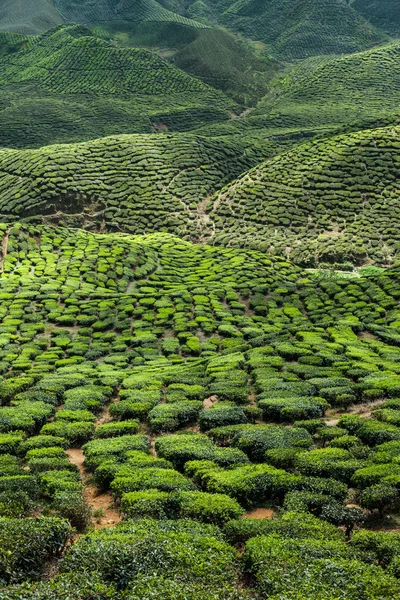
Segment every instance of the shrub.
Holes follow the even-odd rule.
[[[63,420],[68,421],[79,421],[83,422],[86,421],[90,422],[94,422],[96,419],[95,415],[91,412],[87,410],[66,410],[65,409],[58,411],[55,415],[54,420],[57,421]]]
[[[143,435],[125,435],[110,439],[98,439],[87,443],[82,448],[85,455],[85,464],[91,471],[98,467],[100,463],[115,456],[116,457],[123,457],[126,452],[130,450],[140,450],[145,452],[148,450],[150,443],[147,437]]]
[[[14,476],[6,476],[0,477],[0,493],[5,494],[11,494],[15,492],[22,492],[27,494],[31,498],[36,498],[38,495],[38,485],[35,477],[28,475],[16,475]]]
[[[148,419],[152,432],[173,431],[180,427],[191,423],[196,422],[198,414],[202,406],[202,402],[192,401],[181,401],[171,404],[161,404],[153,408],[148,415]]]
[[[279,518],[265,519],[253,519],[249,518],[237,520],[232,520],[225,525],[223,530],[227,540],[234,545],[241,545],[251,538],[275,533],[281,536],[292,538],[311,538],[325,540],[333,540],[340,541],[342,538],[340,531],[334,526],[308,513],[288,512],[282,514]]]
[[[172,462],[177,470],[182,470],[186,462],[192,460],[211,459],[214,447],[211,441],[204,435],[198,435],[178,434],[180,435],[167,436],[157,439],[155,447],[158,455]]]
[[[348,547],[343,543],[321,540],[294,540],[271,535],[250,539],[247,543],[243,558],[245,569],[255,578],[258,590],[269,597],[302,598],[332,598],[342,596],[352,600],[394,597],[398,594],[398,583],[396,579],[387,575],[380,567],[364,564],[360,561],[353,559]]]
[[[77,467],[69,461],[67,457],[47,456],[49,457],[39,457],[31,458],[27,463],[31,472],[34,473],[38,473],[46,471],[57,470],[67,470],[76,471]]]
[[[397,488],[386,483],[380,483],[364,488],[358,495],[358,501],[362,507],[368,510],[376,510],[381,514],[383,514],[395,506],[398,502],[400,497]]]
[[[224,469],[209,461],[193,461],[186,464],[186,473],[209,492],[226,494],[235,498],[240,502],[248,506],[255,502],[262,503],[271,500],[280,502],[288,491],[295,488],[302,479],[266,464],[235,466],[229,469]]]
[[[378,464],[365,467],[356,471],[353,476],[352,480],[355,486],[362,488],[368,487],[380,483],[383,478],[397,474],[398,476],[400,473],[400,465],[395,465],[391,463],[387,464]]]
[[[0,454],[16,454],[19,447],[24,438],[24,433],[16,431],[17,432],[13,432],[0,434]]]
[[[85,531],[91,525],[91,512],[90,508],[82,495],[81,491],[68,489],[60,489],[54,493],[53,500],[53,505],[57,512],[69,521],[74,528],[81,532]]]
[[[70,446],[80,445],[88,441],[93,436],[95,429],[93,422],[84,421],[72,422],[61,420],[45,424],[39,433],[42,435],[48,435],[58,437],[62,437],[68,440]]]
[[[95,433],[95,438],[103,438],[114,437],[129,434],[134,434],[138,433],[140,425],[138,420],[126,420],[128,421],[116,422],[111,422],[102,424],[97,427]]]
[[[375,558],[376,563],[387,567],[393,559],[398,557],[400,554],[400,537],[397,533],[387,532],[381,532],[362,530],[355,533],[349,543],[358,550],[367,553]]]
[[[43,518],[9,519],[1,518],[0,524],[1,574],[4,583],[13,583],[26,579],[39,577],[47,561],[51,558],[60,556],[71,538],[72,531],[67,521],[56,518]]]
[[[185,518],[199,520],[206,523],[210,523],[221,526],[233,519],[239,518],[244,512],[238,502],[224,494],[210,494],[202,492],[181,492],[178,496],[178,501],[180,509],[180,517]]]
[[[263,411],[264,420],[269,421],[276,421],[293,422],[300,419],[317,419],[323,416],[329,407],[329,403],[322,398],[310,397],[290,397],[286,398],[271,398],[259,400],[258,405]]]
[[[64,448],[68,448],[68,442],[65,438],[57,436],[43,435],[33,436],[25,440],[19,444],[18,450],[18,454],[22,455],[22,456],[32,449],[46,448],[51,447],[58,446]]]
[[[195,489],[194,485],[179,472],[171,469],[161,469],[150,467],[145,469],[139,469],[127,477],[116,477],[111,484],[111,490],[116,497],[121,497],[124,493],[149,489],[157,489],[161,491],[169,491],[191,490]]]
[[[40,487],[42,494],[45,494],[52,498],[58,491],[65,490],[81,491],[82,489],[78,472],[74,471],[66,470],[64,471],[49,471],[40,474]]]
[[[152,489],[125,493],[122,496],[120,510],[126,517],[134,519],[141,518],[164,519],[174,517],[177,512],[177,503],[174,496],[167,492]]]
[[[75,573],[90,572],[115,585],[120,592],[131,583],[137,585],[138,577],[165,578],[181,582],[186,586],[190,584],[202,585],[212,598],[211,591],[216,597],[221,587],[235,581],[236,571],[235,551],[208,529],[202,529],[212,526],[200,524],[195,527],[191,521],[164,521],[142,520],[127,522],[110,530],[81,537],[71,549],[63,561],[62,571]],[[145,597],[152,592],[149,588]]]
[[[199,423],[201,431],[206,431],[213,428],[221,426],[240,424],[249,422],[242,407],[239,407],[227,402],[221,402],[210,408],[202,410],[199,415]]]
[[[230,444],[246,453],[252,460],[260,462],[264,460],[265,451],[276,448],[300,447],[307,448],[312,445],[312,437],[306,430],[298,428],[287,428],[282,426],[270,425],[238,425],[234,426],[223,427],[210,430],[207,434],[214,440]]]

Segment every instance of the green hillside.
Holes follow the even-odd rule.
[[[201,28],[188,27],[179,23],[161,21],[157,23],[141,22],[136,26],[131,23],[112,22],[93,27],[94,32],[111,39],[123,47],[143,47],[155,52],[172,64],[213,87],[222,91],[241,104],[253,107],[269,90],[269,83],[281,65],[268,57],[260,56],[248,45],[226,30],[217,27]]]
[[[316,57],[305,60],[291,70],[288,74],[260,104],[252,115],[265,115],[264,126],[278,127],[302,126],[306,128],[350,124],[357,121],[361,123],[398,114],[398,107],[400,103],[400,42],[395,42],[378,48],[337,58],[329,57]]]
[[[390,34],[398,37],[400,34],[400,4],[399,0],[355,0],[352,6],[373,24]]]
[[[400,39],[400,0],[0,0],[0,600],[400,600]]]
[[[191,134],[117,136],[86,143],[46,147],[36,150],[0,150],[0,212],[3,220],[29,217],[40,221],[98,229],[143,233],[166,231],[197,241],[208,239],[216,244],[254,247],[285,255],[303,265],[341,262],[391,264],[398,254],[399,246],[398,224],[399,206],[398,167],[399,127],[391,126],[386,128],[362,131],[300,145],[263,163],[234,181],[242,173],[260,160],[260,148],[250,151],[246,141],[233,143],[222,136],[216,138],[195,136]]]
[[[290,60],[325,54],[338,54],[354,52],[368,48],[385,40],[385,34],[374,27],[354,8],[353,3],[342,0],[304,0],[300,3],[293,0],[270,0],[266,2],[262,0],[220,0],[216,2],[207,2],[201,3],[204,7],[205,18],[214,19],[225,26],[250,38],[267,44],[274,56]],[[199,3],[193,2],[189,5],[188,14],[196,14],[195,8]]]
[[[227,119],[237,105],[221,93],[168,64],[153,53],[143,49],[123,48],[91,35],[90,31],[80,26],[54,29],[40,37],[32,38],[15,51],[4,53],[0,60],[0,146],[37,146],[52,142],[83,140],[113,133],[148,132],[159,129],[185,130],[210,122]],[[9,42],[14,44],[12,35]]]
[[[84,226],[95,229],[119,230],[135,233],[147,233],[155,231],[167,231],[199,237],[203,219],[208,219],[198,208],[214,192],[258,162],[260,158],[242,145],[185,134],[165,135],[121,135],[79,144],[49,146],[36,150],[0,150],[0,212],[4,218],[37,217],[44,215],[47,222]]]
[[[313,264],[317,262],[339,262],[343,259],[358,262],[373,260],[383,264],[392,262],[399,250],[399,170],[400,126],[364,131],[301,145],[260,165],[226,188],[210,201],[206,210],[214,227],[211,235],[214,242],[241,246],[246,243],[253,247],[260,247],[273,252],[279,252],[302,264]]]
[[[119,2],[107,0],[96,0],[93,2],[87,2],[84,0],[54,0],[54,5],[64,17],[70,21],[88,24],[111,22],[131,22],[135,24],[139,22],[173,22],[192,27],[204,28],[206,25],[184,17],[168,10],[155,0],[126,0]]]

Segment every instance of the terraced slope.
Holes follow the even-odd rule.
[[[301,145],[258,166],[224,189],[211,200],[206,208],[215,229],[211,238],[217,243],[240,245],[246,244],[284,253],[302,264],[312,264],[316,261],[335,261],[345,259],[356,261],[375,260],[381,263],[390,263],[397,254],[399,248],[400,204],[399,172],[400,126],[368,130]]]
[[[269,90],[269,83],[280,67],[279,63],[267,57],[259,56],[249,44],[245,44],[234,35],[218,27],[200,29],[186,26],[179,23],[161,22],[155,23],[142,22],[136,26],[129,23],[124,24],[112,22],[93,27],[95,32],[125,47],[144,47],[156,52],[167,61],[215,88],[221,90],[238,102],[246,106],[254,106]]]
[[[215,28],[197,32],[196,40],[185,46],[172,57],[173,64],[194,76],[223,91],[242,104],[253,106],[268,90],[268,83],[276,73],[278,65],[275,61],[259,59],[248,49],[238,44],[237,40],[226,32],[219,29]]]
[[[259,40],[269,45],[275,56],[287,59],[295,59],[324,54],[337,54],[354,52],[368,48],[384,40],[386,35],[378,31],[347,0],[304,0],[300,2],[293,0],[270,0],[266,3],[262,0],[220,0],[216,3],[212,2],[201,3],[205,5],[204,18],[215,18],[222,24],[254,40]],[[198,14],[195,8],[198,2],[192,2],[188,10],[188,14]]]
[[[198,241],[209,240],[217,244],[259,248],[288,256],[303,265],[348,260],[359,265],[372,260],[380,264],[391,264],[399,251],[399,127],[392,127],[362,131],[300,145],[257,166],[232,183],[245,170],[259,162],[259,150],[250,152],[245,143],[230,143],[224,138],[204,138],[188,134],[110,137],[87,143],[46,147],[38,150],[0,150],[0,213],[3,221],[18,218],[34,218],[39,221],[137,233],[167,231]]]
[[[87,24],[110,22],[120,22],[127,21],[136,24],[140,22],[176,22],[190,27],[203,28],[208,27],[206,25],[184,17],[168,10],[155,0],[124,0],[120,2],[105,0],[95,0],[95,2],[88,2],[84,0],[54,0],[55,5],[62,15],[70,21]]]
[[[0,150],[0,214],[14,217],[45,217],[46,221],[139,233],[158,231],[167,231],[199,237],[203,219],[208,219],[198,207],[218,189],[258,162],[258,157],[239,144],[231,144],[223,140],[217,141],[187,134],[133,135],[117,136],[79,144],[50,146],[35,150]]]
[[[261,102],[254,115],[264,115],[263,124],[272,128],[296,126],[311,127],[323,127],[371,120],[397,114],[400,101],[400,42],[395,42],[378,48],[342,57],[316,57],[303,61],[288,74],[265,100]]]
[[[400,35],[400,0],[355,0],[353,6],[361,14],[373,24],[380,28],[397,37]]]
[[[168,64],[156,55],[146,50],[119,47],[92,35],[84,26],[59,27],[38,38],[32,38],[14,52],[4,54],[0,60],[1,73],[0,78],[0,146],[37,146],[50,142],[82,140],[98,137],[109,133],[148,132],[158,128],[185,130],[205,123],[227,119],[236,105],[221,93]],[[14,44],[14,37],[10,35],[10,43]]]
[[[40,34],[61,23],[72,22],[90,24],[101,22],[117,21],[121,22],[125,21],[135,24],[142,22],[169,22],[180,23],[186,26],[205,29],[206,25],[184,17],[168,10],[155,0],[132,0],[116,3],[109,0],[97,0],[93,2],[83,2],[71,0],[3,0],[0,9],[0,31],[30,34]]]
[[[63,15],[55,8],[52,0],[3,0],[0,7],[0,32],[14,32],[26,34],[36,34],[41,33],[59,24],[65,22]]]

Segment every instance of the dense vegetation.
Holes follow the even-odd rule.
[[[58,27],[41,36],[21,40],[13,35],[3,34],[3,42],[7,49],[1,58],[0,97],[0,142],[2,146],[26,147],[39,146],[50,142],[77,141],[129,131],[145,133],[157,130],[187,130],[215,121],[226,120],[237,105],[220,92],[167,63],[153,53],[143,49],[121,48],[110,42],[92,35],[84,26]]]
[[[400,62],[398,1],[346,0],[196,0],[21,0],[3,2],[0,9],[0,600],[400,600],[400,388],[399,138]]]

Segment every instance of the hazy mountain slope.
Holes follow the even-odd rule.
[[[172,12],[164,8],[160,3],[155,0],[95,0],[93,3],[86,0],[54,0],[55,7],[70,21],[88,24],[115,21],[128,21],[134,23],[145,21],[156,22],[164,22],[168,21],[181,23],[193,27],[206,27],[206,25],[199,23]]]
[[[0,146],[37,146],[52,142],[83,140],[114,133],[149,132],[156,128],[186,130],[208,122],[226,120],[237,105],[221,93],[165,62],[155,54],[143,49],[123,48],[91,35],[90,31],[80,26],[53,29],[41,37],[33,38],[12,53],[5,53],[0,59]]]
[[[384,40],[385,36],[372,25],[346,0],[278,0],[221,0],[214,2],[208,1],[205,12],[206,18],[213,19],[253,40],[259,40],[269,45],[274,55],[286,59],[301,58],[323,54],[337,54],[354,52],[368,48]],[[192,2],[187,10],[189,15],[196,14],[192,6],[198,4]]]
[[[0,7],[0,31],[7,31],[32,34],[41,33],[65,21],[63,15],[55,8],[52,0],[2,0]]]
[[[258,166],[224,189],[213,198],[206,209],[215,228],[211,238],[217,243],[253,246],[283,252],[296,261],[312,264],[316,260],[337,260],[345,258],[364,260],[369,257],[380,262],[390,262],[400,248],[400,161],[400,126],[355,133],[299,146]]]
[[[361,14],[373,24],[390,34],[398,37],[400,34],[400,0],[354,0],[353,7]]]
[[[117,136],[79,144],[51,146],[35,150],[0,150],[0,213],[7,218],[48,215],[45,220],[98,229],[114,229],[136,233],[156,231],[169,231],[182,234],[189,232],[194,239],[201,235],[202,219],[207,219],[202,211],[197,210],[199,204],[205,200],[215,191],[258,162],[257,157],[252,155],[241,146],[185,134],[166,135],[135,135]]]
[[[156,22],[174,22],[181,23],[187,26],[203,28],[207,26],[167,10],[155,0],[126,0],[121,2],[114,0],[95,0],[94,2],[67,0],[2,0],[0,7],[0,31],[34,34],[42,33],[58,24],[66,22],[73,22],[89,24],[107,21],[127,21],[133,23],[138,23],[143,21]]]
[[[276,73],[278,65],[275,61],[258,59],[250,50],[239,44],[233,36],[217,28],[196,31],[196,39],[191,43],[185,46],[172,57],[173,64],[216,88],[220,89],[237,100],[247,105],[254,105],[268,90],[268,83]]]

